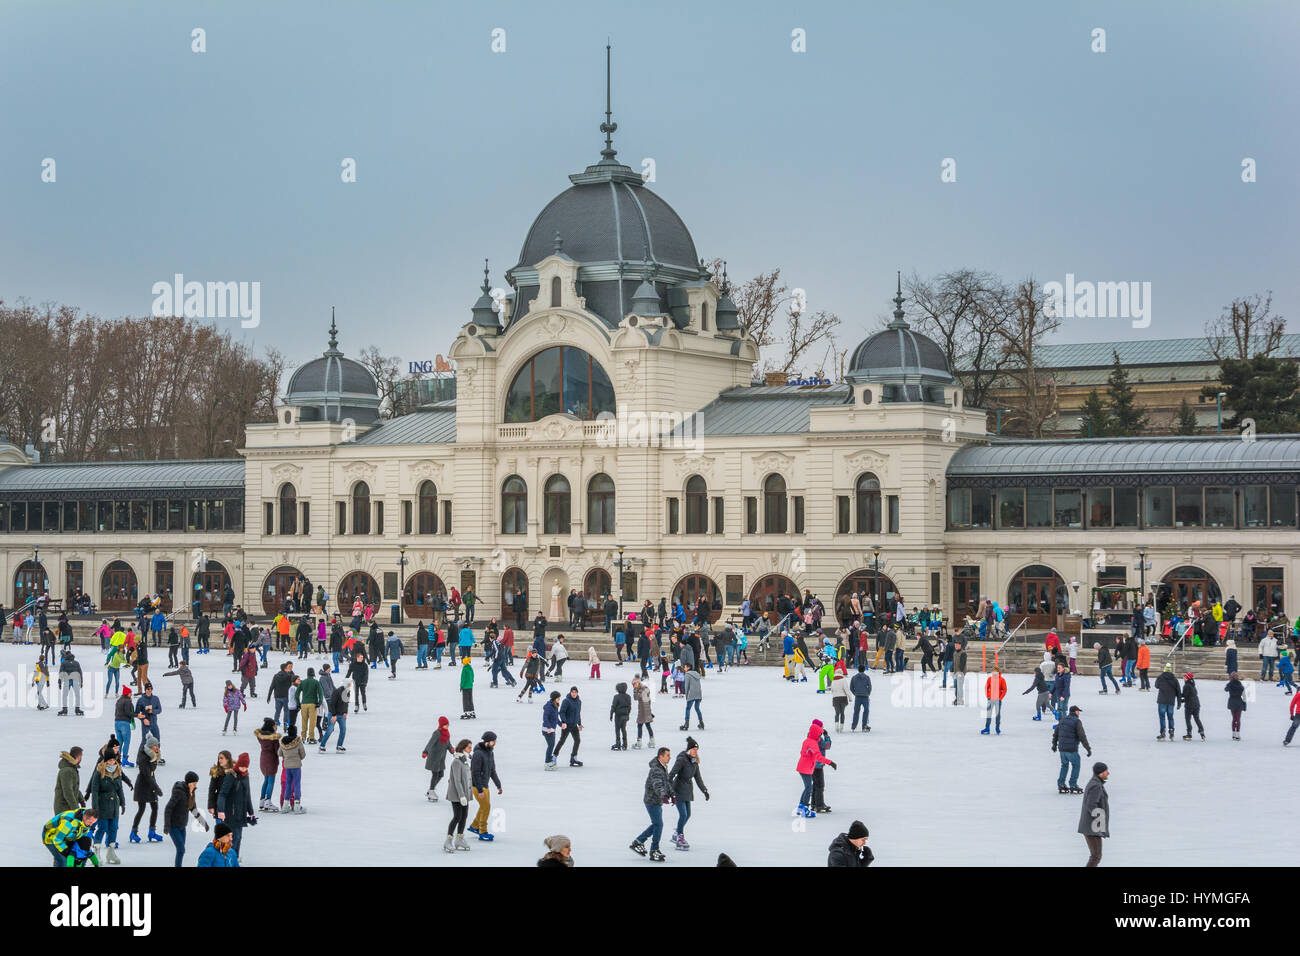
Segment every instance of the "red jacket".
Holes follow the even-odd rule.
[[[1005,698],[1007,690],[1007,685],[1005,679],[999,674],[989,676],[986,682],[986,698],[993,700],[1000,700]],[[995,677],[997,681],[996,686],[994,683]]]
[[[1054,631],[1047,634],[1046,639],[1046,648],[1050,651],[1060,651],[1061,647],[1059,638]]]
[[[1293,698],[1290,704],[1290,716],[1293,718],[1300,717],[1300,693],[1293,694]]]
[[[800,755],[796,769],[801,774],[812,774],[817,764],[829,764],[830,760],[821,753],[818,740],[823,730],[823,723],[819,720],[814,720],[801,746]]]
[[[250,650],[245,652],[240,661],[240,672],[243,677],[251,679],[256,677],[259,667],[258,660],[254,653]]]

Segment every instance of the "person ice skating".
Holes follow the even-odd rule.
[[[1295,692],[1295,684],[1293,679],[1294,667],[1291,656],[1287,647],[1283,646],[1279,650],[1279,655],[1277,663],[1279,680],[1276,686],[1286,688],[1285,693],[1288,697]]]
[[[1106,683],[1108,678],[1117,695],[1121,690],[1113,675],[1113,667],[1112,658],[1109,650],[1099,642],[1094,642],[1093,648],[1096,652],[1101,688],[1099,693],[1104,695],[1109,693]]]
[[[557,691],[552,691],[548,700],[542,709],[542,732],[546,745],[546,751],[544,769],[550,771],[557,769],[557,763],[555,757],[555,749],[556,731],[560,724],[559,709],[559,702],[562,695]]]
[[[231,829],[233,849],[237,854],[240,850],[243,830],[247,825],[255,825],[257,821],[252,805],[251,792],[248,778],[250,762],[249,754],[245,752],[240,754],[231,770],[223,776],[217,804],[217,818]]]
[[[1148,676],[1150,665],[1150,648],[1144,640],[1139,639],[1136,655],[1136,667],[1140,680],[1140,691],[1151,691],[1151,686]]]
[[[527,653],[525,661],[520,672],[520,677],[524,680],[524,685],[517,696],[516,700],[522,700],[527,693],[527,698],[530,702],[533,693],[541,691],[540,677],[542,666],[542,659],[531,647]]]
[[[48,666],[42,656],[35,662],[31,684],[36,688],[38,712],[49,708],[49,704],[46,699],[45,692],[50,686],[50,676]],[[106,690],[105,696],[106,700],[110,692]]]
[[[403,649],[402,641],[393,631],[389,631],[385,645],[390,671],[389,679],[396,679],[397,675],[397,667],[398,661],[402,655]]]
[[[366,689],[368,682],[368,670],[365,661],[365,654],[358,650],[354,655],[353,663],[349,667],[346,677],[352,682],[352,687],[355,694],[354,713],[358,713],[363,709],[369,710],[366,700]]]
[[[986,680],[985,693],[987,703],[986,708],[986,722],[981,734],[987,736],[990,732],[990,725],[996,717],[996,733],[1000,734],[1000,722],[1002,703],[1006,695],[1007,686],[999,668],[995,667],[990,677]]]
[[[830,765],[833,769],[837,769],[836,763],[824,755],[820,741],[824,728],[823,722],[816,718],[811,724],[800,749],[800,754],[796,767],[797,773],[801,776],[803,783],[802,793],[795,814],[807,818],[815,818],[814,799],[815,770],[822,764]]]
[[[1168,739],[1172,741],[1175,737],[1174,711],[1180,695],[1179,682],[1172,672],[1172,663],[1165,663],[1162,670],[1155,683],[1160,730],[1157,740],[1163,740],[1166,736],[1166,722],[1168,726]]]
[[[1077,636],[1071,635],[1066,649],[1069,669],[1072,675],[1077,674],[1077,660],[1079,648]]]
[[[277,720],[268,716],[264,721],[262,727],[253,733],[259,744],[259,770],[263,778],[259,795],[258,810],[268,812],[279,812],[272,802],[275,780],[279,770],[280,737]]]
[[[474,673],[470,656],[464,656],[461,660],[461,671],[459,681],[462,699],[462,710],[461,719],[475,719],[476,715],[474,709],[473,693]]]
[[[133,793],[137,808],[129,836],[130,843],[137,844],[143,842],[138,834],[138,828],[147,808],[149,812],[149,827],[147,837],[148,842],[162,842],[163,837],[156,832],[158,809],[158,799],[163,793],[156,779],[157,767],[159,763],[159,744],[157,738],[150,734],[146,734],[145,739],[137,755],[137,776],[134,784]]]
[[[630,716],[632,705],[632,698],[627,692],[627,683],[620,682],[616,686],[616,692],[611,702],[610,720],[614,722],[614,743],[610,750],[628,750],[627,726]]]
[[[594,646],[589,646],[588,652],[589,670],[589,679],[600,679],[600,658]]]
[[[568,694],[559,705],[560,737],[554,752],[554,760],[558,762],[561,750],[570,736],[573,740],[569,763],[570,767],[579,767],[584,764],[576,758],[581,742],[581,731],[583,727],[581,720],[581,708],[582,704],[577,686],[572,686]]]
[[[452,809],[452,819],[448,825],[446,839],[443,846],[444,851],[451,853],[457,850],[466,851],[471,850],[463,837],[468,816],[468,805],[472,789],[470,759],[471,740],[462,738],[457,744],[450,760],[449,777],[446,798]]]
[[[671,839],[678,850],[689,850],[690,846],[684,835],[684,829],[691,815],[694,796],[694,784],[698,784],[707,801],[711,797],[699,771],[698,750],[700,745],[692,738],[687,736],[685,749],[678,755],[669,776],[678,813],[677,825]]]
[[[1072,676],[1067,667],[1063,662],[1058,661],[1055,668],[1056,672],[1051,685],[1051,702],[1054,715],[1058,721],[1068,712],[1071,689]]]
[[[649,763],[649,770],[643,789],[643,803],[651,822],[632,842],[630,849],[643,856],[647,855],[645,840],[650,839],[648,858],[655,862],[663,862],[666,858],[659,849],[663,828],[663,806],[672,802],[674,792],[668,771],[671,754],[670,748],[661,747]]]
[[[954,640],[953,669],[954,706],[964,706],[964,695],[968,652],[964,643]]]
[[[246,648],[239,656],[237,669],[240,676],[240,692],[256,698],[256,680],[259,669],[257,658],[251,648]]]
[[[1274,670],[1278,655],[1278,642],[1271,629],[1264,633],[1258,643],[1258,652],[1261,662],[1260,680],[1274,680]]]
[[[1089,852],[1087,867],[1097,867],[1102,859],[1102,840],[1109,837],[1109,807],[1108,794],[1104,786],[1110,774],[1106,763],[1098,762],[1093,765],[1093,775],[1084,789],[1078,831],[1084,836]]]
[[[81,688],[84,681],[83,673],[80,665],[70,650],[66,650],[61,653],[57,677],[58,686],[61,691],[61,709],[57,714],[61,716],[67,715],[69,696],[73,697],[74,712],[76,716],[83,716]]]
[[[309,667],[306,676],[294,688],[294,697],[299,713],[298,724],[302,729],[306,744],[313,745],[317,743],[318,709],[324,700],[324,692],[313,668]]]
[[[468,829],[477,835],[480,841],[490,842],[496,837],[488,831],[490,819],[491,805],[489,783],[495,784],[499,796],[503,791],[502,784],[497,774],[494,753],[497,735],[490,730],[483,733],[480,741],[474,748],[470,764],[471,790],[478,805],[478,809],[473,822]]]
[[[285,798],[289,803],[289,812],[300,814],[305,812],[302,802],[301,791],[302,762],[306,755],[306,749],[295,725],[290,724],[278,745],[278,756],[282,766],[283,778],[280,805],[282,811]]]
[[[91,841],[97,846],[101,844],[105,847],[105,863],[116,864],[121,862],[116,854],[119,819],[125,807],[124,783],[130,786],[130,781],[124,776],[116,751],[107,751],[103,759],[95,767],[91,775],[88,791],[88,805],[97,817],[97,823]]]
[[[1041,721],[1043,713],[1051,711],[1051,690],[1040,669],[1035,668],[1031,685],[1022,692],[1022,696],[1033,692],[1037,692],[1034,715],[1031,719],[1035,721]]]
[[[1084,792],[1077,786],[1081,761],[1078,752],[1081,745],[1089,757],[1093,755],[1080,717],[1081,709],[1077,706],[1071,706],[1068,713],[1061,719],[1053,730],[1052,741],[1052,750],[1059,753],[1060,767],[1058,778],[1058,793],[1080,793]],[[1067,786],[1067,770],[1070,774]]]
[[[431,802],[437,802],[436,788],[444,773],[447,756],[451,749],[448,717],[443,716],[438,718],[438,724],[425,746],[422,756],[425,760],[425,769],[430,772],[430,781],[425,797]]]
[[[280,668],[271,680],[266,699],[269,703],[274,697],[274,718],[277,723],[288,719],[289,697],[292,692],[295,675],[293,671],[293,661],[288,661],[281,664]]]
[[[137,696],[134,709],[142,734],[147,737],[152,736],[160,742],[161,734],[159,723],[159,718],[162,708],[161,701],[154,693],[153,686],[150,682],[146,682],[141,693]]]
[[[88,864],[98,867],[100,863],[94,848],[91,834],[98,821],[95,811],[90,808],[84,809],[79,808],[58,813],[44,824],[42,831],[42,843],[51,854],[56,867],[83,867]]]
[[[164,672],[163,676],[178,676],[181,681],[182,692],[179,709],[185,709],[187,696],[192,706],[197,706],[194,694],[194,680],[192,672],[186,663],[182,662],[173,670]]]
[[[222,733],[223,737],[230,728],[233,718],[234,732],[238,733],[238,722],[240,710],[247,710],[246,698],[234,685],[232,681],[226,680],[222,698],[222,704],[225,715]]]
[[[835,728],[837,732],[843,732],[847,707],[850,695],[850,686],[846,675],[842,672],[837,672],[831,683],[831,695]],[[866,676],[864,671],[858,671],[861,676]]]
[[[554,675],[557,680],[561,680],[563,668],[568,659],[568,654],[563,635],[557,635],[556,640],[551,649],[550,664],[546,673]]]
[[[701,674],[688,664],[683,664],[683,681],[685,696],[685,715],[684,722],[679,729],[683,731],[688,730],[692,706],[694,706],[697,720],[697,728],[703,730],[704,726],[700,709],[702,697],[702,679]]]
[[[1297,730],[1300,726],[1300,694],[1294,695],[1289,707],[1290,723],[1287,733],[1284,738],[1283,743],[1284,746],[1289,746],[1294,738]]]
[[[218,822],[213,829],[214,839],[204,848],[197,861],[198,868],[239,868],[238,853],[234,845],[236,831],[223,822]]]
[[[1225,686],[1225,691],[1228,695],[1227,707],[1231,714],[1232,740],[1240,740],[1242,713],[1248,708],[1244,698],[1245,688],[1239,677],[1239,673],[1234,671],[1229,674],[1230,679]]]
[[[850,730],[855,732],[858,728],[859,716],[861,714],[862,728],[864,732],[870,732],[869,717],[870,696],[872,689],[871,679],[866,669],[865,657],[860,657],[857,672],[849,683],[848,689],[853,699],[853,715]],[[843,721],[841,720],[841,730]]]
[[[637,739],[632,749],[640,749],[643,729],[649,733],[648,747],[654,748],[655,744],[653,726],[653,716],[651,709],[652,693],[649,686],[643,682],[640,677],[634,677],[632,683],[632,697],[637,707]]]
[[[1200,705],[1199,694],[1194,675],[1189,672],[1184,674],[1184,682],[1177,704],[1183,708],[1185,717],[1186,731],[1183,737],[1184,740],[1192,740],[1192,724],[1194,720],[1202,740],[1206,739],[1204,728],[1199,717]]]
[[[335,728],[339,728],[339,735],[335,749],[337,753],[344,753],[347,749],[343,746],[346,735],[346,730],[350,692],[348,684],[340,684],[334,691],[330,698],[329,707],[329,717],[327,725],[319,743],[318,752],[325,753],[327,744]]]
[[[828,848],[828,867],[841,867],[864,868],[874,862],[874,854],[866,845],[869,834],[867,827],[860,821],[855,819],[846,833],[840,833],[832,842]]]
[[[187,816],[191,816],[205,832],[209,830],[208,824],[196,807],[195,793],[199,779],[197,772],[188,771],[182,780],[174,783],[172,792],[163,814],[163,833],[171,838],[175,849],[175,867],[182,867],[186,844]]]

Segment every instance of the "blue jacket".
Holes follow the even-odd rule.
[[[224,855],[210,842],[200,855],[197,863],[197,867],[226,868],[240,868],[236,852],[232,845]]]
[[[389,657],[401,657],[403,649],[400,638],[395,635],[386,641],[386,649]]]
[[[850,691],[856,697],[869,697],[871,693],[872,689],[871,679],[867,673],[864,671],[854,675],[850,682]]]
[[[459,632],[458,643],[460,647],[472,646],[474,642],[473,634],[468,627],[462,627]]]
[[[548,700],[543,706],[542,711],[542,725],[543,731],[552,731],[556,730],[560,722],[559,713],[559,709],[552,701]]]
[[[793,637],[787,633],[783,639],[783,655],[788,656],[793,655],[794,645]]]
[[[560,721],[567,725],[581,725],[581,699],[566,695],[562,700],[558,713]]]
[[[162,631],[166,626],[166,620],[164,615],[161,611],[157,611],[152,616],[150,620],[150,629],[154,631]]]
[[[1238,670],[1237,663],[1237,648],[1228,648],[1225,654],[1225,665],[1227,673],[1231,673]]]
[[[1070,683],[1071,675],[1069,671],[1065,670],[1054,678],[1052,686],[1052,695],[1053,699],[1066,698],[1070,697]]]
[[[1059,722],[1053,733],[1053,741],[1058,747],[1061,752],[1077,753],[1081,744],[1085,749],[1091,750],[1080,719],[1075,715],[1066,715]]]

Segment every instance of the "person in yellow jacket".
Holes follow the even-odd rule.
[[[80,808],[59,813],[43,825],[42,841],[52,856],[56,867],[84,866],[88,862],[97,868],[100,864],[92,842],[91,833],[98,820],[96,812],[90,808]]]
[[[37,698],[37,711],[48,709],[49,705],[46,700],[44,691],[49,688],[50,680],[49,669],[43,654],[37,661],[35,665],[32,683],[36,688]]]

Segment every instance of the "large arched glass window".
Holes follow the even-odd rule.
[[[587,532],[594,534],[613,534],[615,530],[615,484],[608,475],[602,473],[594,476],[589,480],[587,491],[588,501],[588,511]]]
[[[281,487],[279,491],[279,535],[293,535],[297,533],[297,513],[296,490],[293,484],[286,482]]]
[[[571,493],[569,481],[561,475],[553,475],[546,482],[544,488],[544,534],[568,534],[571,528],[570,511]]]
[[[518,476],[509,476],[502,485],[502,534],[525,534],[527,529],[527,487],[523,479]]]
[[[352,495],[352,533],[356,535],[370,534],[370,491],[367,483],[359,480],[353,488]]]
[[[787,520],[788,515],[786,485],[784,478],[777,474],[771,474],[764,480],[764,533],[785,533],[788,527]]]
[[[436,485],[431,481],[426,480],[420,484],[417,494],[418,506],[418,534],[437,534],[438,502]]]
[[[702,534],[707,532],[707,524],[708,502],[707,485],[705,479],[699,475],[693,475],[687,480],[685,488],[686,510],[685,530],[687,534]]]
[[[858,478],[855,488],[856,520],[857,533],[879,533],[881,529],[881,501],[880,484],[875,474],[865,473]]]
[[[604,369],[586,351],[568,346],[558,346],[538,352],[517,373],[507,393],[505,415],[505,422],[524,422],[535,421],[552,414],[567,413],[584,420],[594,419],[602,412],[616,413],[615,398],[611,381]]]

